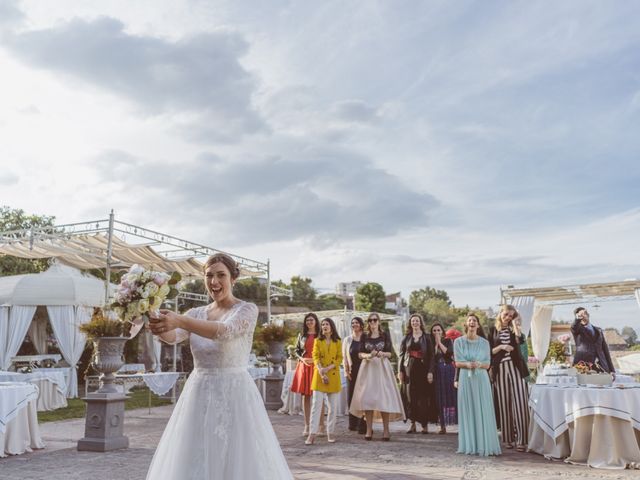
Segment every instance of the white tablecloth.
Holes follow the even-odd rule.
[[[34,449],[45,448],[40,435],[37,418],[36,405],[38,394],[37,386],[27,383],[21,383],[1,382],[0,387],[0,457],[23,453]]]
[[[157,395],[164,395],[174,386],[180,375],[180,372],[159,372],[155,373],[135,374],[117,374],[115,378],[130,379],[142,379],[149,389]]]
[[[292,383],[295,370],[290,370],[285,374],[282,391],[281,398],[283,402],[283,406],[277,411],[280,413],[292,415],[302,414],[302,397],[300,394],[290,392],[290,388]],[[340,372],[342,387],[338,401],[338,410],[337,415],[348,415],[347,388],[346,376],[345,378],[343,371],[341,367]]]
[[[65,396],[69,399],[69,389],[70,383],[71,367],[54,367],[50,368],[42,368],[32,370],[35,372],[41,372],[52,373],[59,372],[63,375],[65,383]]]
[[[536,379],[536,384],[552,384],[573,385],[577,385],[577,377],[575,376],[545,375],[543,374],[538,376]]]
[[[35,385],[39,388],[39,393],[37,401],[37,411],[47,411],[67,406],[66,394],[67,388],[65,377],[62,371],[50,371],[50,369],[35,370],[31,373],[17,373],[0,371],[0,382],[27,382]]]
[[[529,449],[550,458],[566,458],[567,462],[587,465],[597,468],[623,468],[640,464],[640,384],[625,384],[624,388],[614,387],[576,387],[561,385],[532,385],[529,403],[532,419],[529,438]]]

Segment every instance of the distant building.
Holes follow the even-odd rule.
[[[603,330],[604,336],[610,351],[622,351],[627,350],[628,346],[627,342],[624,339],[617,331],[615,328],[608,328]]]
[[[392,310],[397,313],[401,312],[404,305],[404,301],[401,295],[401,292],[390,294],[385,296],[385,309]]]
[[[351,282],[341,282],[337,284],[335,289],[336,295],[346,300],[350,298],[350,297],[354,297],[358,288],[364,284],[359,281],[353,281]]]

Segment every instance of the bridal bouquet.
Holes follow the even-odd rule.
[[[148,323],[150,313],[159,309],[165,300],[175,298],[178,293],[178,283],[181,279],[179,272],[174,272],[170,275],[166,273],[147,270],[138,265],[133,265],[123,277],[116,289],[114,301],[111,305],[111,309],[121,320],[132,324],[131,331],[131,338],[135,337],[144,324]]]

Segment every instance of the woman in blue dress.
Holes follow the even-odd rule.
[[[455,340],[454,345],[454,354],[456,367],[461,369],[458,384],[458,421],[459,425],[458,448],[458,453],[486,456],[501,454],[494,412],[493,398],[491,386],[487,370],[490,366],[490,346],[488,341],[478,335],[479,320],[477,316],[471,313],[467,318],[465,325],[466,335]]]

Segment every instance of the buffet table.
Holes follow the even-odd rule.
[[[302,414],[302,396],[297,393],[290,392],[290,388],[292,383],[295,370],[291,370],[286,373],[284,378],[281,397],[284,406],[277,411],[280,413],[292,415]],[[347,382],[342,367],[340,373],[342,387],[338,401],[338,410],[337,415],[348,415],[347,388]]]
[[[563,459],[569,463],[609,469],[640,468],[640,384],[620,384],[613,386],[575,386],[558,384],[546,385],[537,384],[532,386],[529,401],[531,416],[529,439],[529,449],[550,459]]]
[[[0,457],[25,453],[37,449],[45,448],[41,438],[38,423],[36,408],[38,390],[36,386],[28,383],[6,382],[0,382]]]
[[[57,369],[39,369],[29,373],[19,373],[0,371],[0,382],[25,382],[30,383],[38,387],[39,394],[37,398],[37,411],[43,411],[53,410],[67,406],[66,394],[67,390],[67,385],[65,377],[63,373]]]

